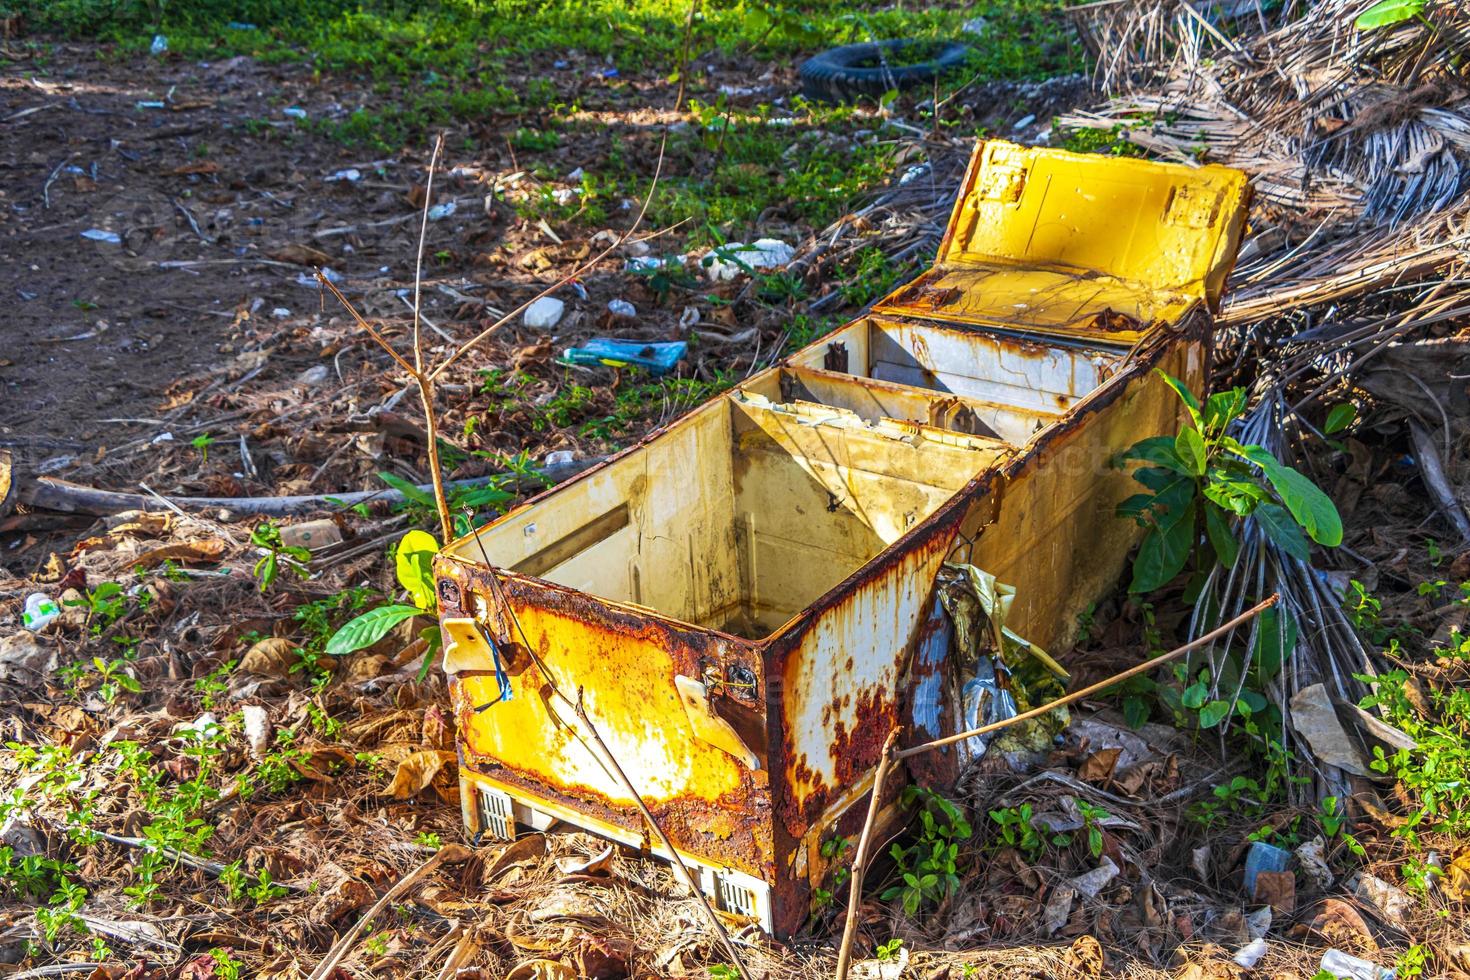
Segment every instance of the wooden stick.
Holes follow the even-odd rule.
[[[451,857],[460,862],[468,855],[467,849],[460,845],[447,844],[389,889],[347,933],[334,943],[324,958],[310,974],[309,980],[325,980],[351,949],[357,937],[392,901]]]
[[[381,490],[339,492],[326,494],[259,497],[193,497],[163,496],[164,500],[186,511],[196,511],[225,508],[243,516],[283,517],[348,507],[360,503],[376,501],[399,503],[405,499],[401,492],[386,487]],[[16,499],[32,507],[61,512],[104,516],[131,510],[157,509],[158,498],[149,495],[103,490],[48,477],[40,477],[20,485]],[[543,467],[537,471],[549,484],[555,484],[600,463],[604,456]],[[482,486],[507,475],[498,475],[450,481],[445,486],[454,488]],[[422,484],[417,489],[431,492],[433,484]]]
[[[1082,699],[1173,660],[1226,634],[1277,603],[1280,595],[1274,594],[1265,600],[1209,633],[1158,657],[1147,660],[1110,677],[1044,705],[996,722],[905,749],[897,753],[896,758],[900,760],[974,737],[991,733],[1021,722],[1044,715],[1055,709]]]
[[[869,858],[869,850],[879,808],[884,781],[896,757],[894,750],[901,728],[895,727],[886,738],[875,774],[867,816],[860,837],[850,877],[849,901],[841,944],[839,950],[836,980],[847,980],[851,962],[851,951],[854,942],[863,881]]]

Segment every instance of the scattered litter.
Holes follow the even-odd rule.
[[[211,712],[205,711],[192,721],[182,721],[173,726],[172,732],[176,734],[191,732],[203,734],[212,731],[219,731],[220,727],[217,717]]]
[[[892,954],[884,959],[869,959],[853,963],[850,969],[850,977],[854,980],[894,980],[903,975],[908,965],[910,957],[909,950],[901,945],[896,954]]]
[[[1013,125],[1013,131],[1021,131],[1033,124],[1037,118],[1035,114],[1028,114],[1015,122]]]
[[[155,56],[165,53],[168,49],[168,41],[165,35],[157,34],[153,36],[150,46],[150,53]]]
[[[1323,955],[1320,965],[1321,970],[1340,980],[1395,980],[1396,970],[1380,967],[1370,961],[1348,954],[1336,949],[1332,949]]]
[[[271,740],[271,726],[266,708],[260,705],[248,704],[241,707],[243,729],[251,757],[258,761],[267,754]]]
[[[329,369],[324,365],[315,365],[298,375],[297,382],[304,385],[313,386],[326,381],[329,375]]]
[[[141,110],[145,109],[158,110],[166,108],[166,102],[155,100],[140,100],[135,103],[135,108]]]
[[[315,274],[303,272],[298,275],[295,280],[296,284],[310,289],[321,289]],[[338,285],[344,280],[344,276],[329,267],[323,267],[320,271],[323,276],[334,285]]]
[[[569,464],[575,461],[575,453],[570,450],[558,450],[550,452],[546,455],[543,461],[543,466],[548,467],[554,467]]]
[[[620,298],[610,300],[607,306],[608,311],[613,315],[619,317],[634,317],[638,314],[636,308],[632,303]]]
[[[81,233],[81,237],[94,241],[112,244],[121,244],[123,239],[115,232],[95,228],[86,230]]]
[[[24,628],[33,632],[39,632],[60,616],[61,612],[60,607],[46,594],[37,592],[29,595],[26,599],[22,615],[22,624]]]
[[[428,211],[428,219],[432,221],[438,221],[450,216],[454,215],[457,209],[457,203],[454,201],[448,201],[443,203],[430,207]]]
[[[315,550],[333,544],[341,543],[343,539],[341,530],[337,523],[330,519],[319,519],[280,527],[280,534],[282,545],[290,547],[299,547]]]
[[[1120,869],[1112,859],[1105,856],[1098,867],[1069,880],[1067,886],[1088,899],[1095,898],[1111,882],[1119,875]]]
[[[1253,939],[1263,939],[1269,931],[1274,917],[1271,907],[1264,906],[1246,916],[1245,922],[1248,936]]]
[[[566,206],[574,202],[580,197],[581,191],[579,188],[554,188],[551,193],[553,200],[559,205]]]
[[[303,109],[295,106],[283,109],[283,114],[289,118],[298,119],[307,119],[307,112]]]
[[[621,74],[617,68],[606,68],[601,73],[602,78],[616,78]]]
[[[1238,950],[1232,960],[1240,966],[1252,970],[1268,951],[1268,946],[1265,940],[1261,938],[1257,938]]]
[[[741,273],[776,268],[786,265],[794,258],[795,252],[793,247],[777,239],[761,239],[750,245],[740,242],[734,242],[712,249],[700,262],[705,266],[709,280],[717,282],[734,280]]]
[[[523,315],[523,324],[531,329],[546,330],[553,328],[560,322],[566,306],[563,301],[554,297],[543,296],[528,306]]]
[[[965,21],[961,27],[961,31],[968,34],[981,35],[985,33],[988,27],[988,22],[986,18],[982,17],[975,17]]]
[[[700,312],[698,308],[694,306],[686,306],[681,314],[677,325],[682,329],[687,330],[700,322]]]
[[[258,30],[258,26],[253,23],[234,21],[230,21],[227,25],[227,29],[239,31],[251,31]]]
[[[566,180],[570,182],[578,182],[582,181],[585,175],[584,168],[578,167],[566,175]]]
[[[281,307],[272,308],[271,315],[274,319],[281,320],[285,319],[291,316],[291,311],[289,308]]]
[[[335,172],[324,178],[325,182],[337,182],[341,181],[354,182],[362,180],[362,172],[356,168],[346,168]]]
[[[157,445],[174,441],[174,434],[170,431],[164,431],[159,433],[150,440],[150,445]]]
[[[574,364],[619,367],[637,366],[648,370],[655,375],[661,375],[672,369],[687,351],[687,342],[681,341],[651,343],[623,341],[612,338],[591,338],[582,347],[568,348],[564,351],[564,359]]]
[[[931,171],[931,166],[927,163],[920,163],[909,167],[901,176],[899,180],[900,186],[906,185],[924,176],[928,175]]]
[[[1299,846],[1294,853],[1306,878],[1319,890],[1328,891],[1336,880],[1325,859],[1325,839],[1319,835]]]
[[[571,279],[568,284],[582,301],[586,301],[589,297],[587,290],[581,281],[577,279]]]
[[[553,62],[553,67],[558,70],[564,70],[569,67],[569,62],[563,59],[558,59]]]
[[[1291,852],[1261,841],[1254,841],[1247,855],[1244,877],[1244,887],[1246,894],[1255,897],[1259,875],[1264,872],[1283,872],[1290,864]]]
[[[1385,923],[1401,931],[1407,931],[1408,917],[1414,908],[1414,901],[1405,892],[1379,877],[1365,873],[1359,877],[1353,887],[1354,896],[1374,909]]]
[[[651,273],[667,268],[677,268],[682,267],[685,260],[684,255],[665,257],[646,255],[639,255],[626,259],[624,267],[625,271],[635,273]]]
[[[1351,724],[1370,740],[1383,743],[1393,748],[1415,749],[1418,744],[1402,732],[1382,722],[1351,703],[1337,704],[1321,682],[1301,689],[1291,698],[1291,726],[1306,739],[1318,761],[1356,775],[1374,778],[1378,776],[1369,766],[1367,758],[1359,747],[1360,739],[1349,733],[1343,725]]]

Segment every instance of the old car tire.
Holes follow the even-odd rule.
[[[799,68],[803,95],[808,99],[820,101],[840,101],[863,95],[877,97],[895,88],[902,89],[931,81],[943,71],[962,65],[971,49],[961,42],[936,43],[919,39],[896,39],[845,45],[822,52],[805,61]],[[913,56],[915,48],[934,51],[932,56],[922,61],[905,64],[906,56]]]

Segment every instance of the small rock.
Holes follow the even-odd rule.
[[[314,386],[322,383],[327,380],[329,373],[328,368],[324,365],[317,365],[308,369],[297,377],[298,383],[309,386]]]
[[[636,307],[631,303],[623,299],[619,298],[609,301],[607,308],[613,316],[631,318],[637,315]]]
[[[526,327],[537,330],[548,330],[554,328],[560,321],[566,308],[563,301],[554,297],[544,296],[529,305],[523,313],[523,322]]]

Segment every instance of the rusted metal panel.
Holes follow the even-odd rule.
[[[1142,437],[1176,430],[1179,407],[1154,367],[1199,385],[1208,355],[1208,315],[1239,238],[1246,187],[1240,175],[985,144],[974,158],[935,272],[922,282],[615,457],[447,547],[436,561],[470,825],[497,835],[561,819],[658,854],[627,793],[593,745],[569,699],[577,699],[670,838],[721,905],[786,935],[807,919],[809,890],[829,873],[821,841],[856,828],[885,733],[901,722],[914,742],[962,730],[948,623],[933,588],[945,560],[972,562],[1019,589],[1009,625],[1047,648],[1071,642],[1079,611],[1114,584],[1139,530],[1112,514],[1130,488],[1111,457]],[[909,776],[933,786],[953,781],[965,759],[965,746],[913,760]]]

